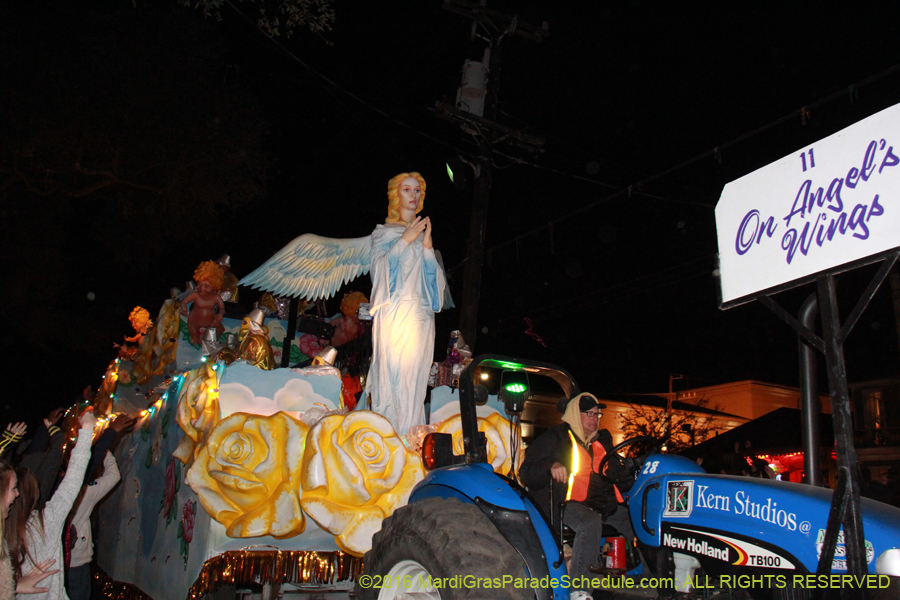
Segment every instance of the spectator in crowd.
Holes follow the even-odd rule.
[[[58,569],[54,570],[49,570],[55,561],[51,559],[38,564],[36,568],[15,580],[9,552],[4,535],[4,524],[10,507],[19,495],[16,473],[12,466],[4,462],[0,462],[0,518],[0,538],[4,538],[0,547],[0,600],[13,600],[16,594],[31,594],[48,592],[48,588],[36,587],[39,582],[51,575],[58,573]]]
[[[74,507],[71,522],[74,532],[72,536],[71,558],[66,578],[66,587],[70,600],[90,600],[91,592],[91,576],[90,563],[93,557],[93,546],[90,516],[94,508],[115,486],[120,479],[120,475],[116,461],[111,452],[107,451],[104,458],[102,474],[88,484],[84,485]]]
[[[62,533],[68,515],[82,486],[84,475],[90,456],[91,445],[96,418],[89,408],[80,417],[80,428],[75,446],[72,450],[66,474],[56,491],[42,510],[37,508],[40,495],[36,478],[26,469],[22,469],[19,479],[19,497],[15,499],[8,512],[4,534],[8,545],[14,571],[19,575],[38,568],[48,560],[54,560],[56,565],[63,565]],[[62,574],[57,571],[48,575],[45,584],[48,591],[36,594],[36,600],[67,600]]]
[[[863,483],[862,495],[868,498],[876,500],[880,502],[894,506],[900,506],[900,495],[898,495],[897,474],[896,469],[892,468],[883,469],[875,474],[870,481]]]
[[[17,444],[23,437],[27,429],[25,422],[14,423],[10,423],[0,437],[0,459],[9,462],[9,458]]]
[[[117,463],[110,450],[121,433],[132,428],[136,419],[121,413],[114,419],[92,447],[91,458],[85,477],[85,483],[70,513],[69,526],[65,540],[66,556],[70,558],[66,568],[66,588],[71,600],[89,600],[91,593],[90,563],[93,557],[92,531],[90,517],[94,508],[112,489],[120,479]],[[95,480],[93,476],[102,457],[102,471]]]
[[[35,433],[34,437],[19,462],[19,466],[28,469],[37,479],[40,493],[37,508],[42,509],[56,487],[58,481],[60,468],[63,458],[63,447],[65,440],[65,435],[57,425],[62,418],[64,412],[62,408],[57,408],[46,417]]]
[[[91,450],[91,458],[85,473],[84,483],[88,484],[98,476],[96,472],[100,465],[105,463],[106,452],[111,449],[122,432],[131,430],[136,422],[136,418],[127,415],[123,413],[117,415],[94,443]]]

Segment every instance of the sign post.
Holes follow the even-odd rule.
[[[854,445],[843,343],[900,255],[900,105],[895,105],[775,162],[725,186],[716,208],[722,310],[757,299],[798,331],[805,341],[825,355],[833,412],[839,479],[832,503],[817,574],[830,573],[839,530],[843,523],[849,574],[861,576],[867,575],[857,456]],[[821,338],[776,303],[771,296],[779,292],[816,281],[822,328]],[[882,260],[882,265],[842,327],[835,292],[835,275]]]

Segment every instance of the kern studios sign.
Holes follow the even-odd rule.
[[[754,295],[900,246],[900,108],[898,104],[726,185],[715,210],[719,251],[722,307],[727,308],[753,299]]]

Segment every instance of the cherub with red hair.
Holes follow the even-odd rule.
[[[225,306],[219,292],[223,283],[224,275],[218,264],[213,261],[205,261],[199,265],[194,274],[194,279],[197,284],[197,288],[181,301],[181,313],[188,316],[187,324],[191,343],[198,345],[205,330],[211,327],[216,328],[217,338],[225,331],[222,322],[224,316]],[[192,302],[193,306],[188,313],[188,306]]]

